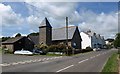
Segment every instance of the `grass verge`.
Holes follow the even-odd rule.
[[[102,71],[103,72],[118,72],[118,67],[119,67],[118,63],[118,59],[116,58],[118,58],[118,54],[117,53],[113,53],[111,57],[109,58]]]

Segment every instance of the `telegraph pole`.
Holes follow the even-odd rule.
[[[66,17],[66,44],[67,54],[68,56],[68,17]]]

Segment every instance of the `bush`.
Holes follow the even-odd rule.
[[[93,49],[90,47],[86,47],[87,52],[88,51],[92,51]]]
[[[63,51],[66,55],[71,55],[72,53],[72,49],[74,49],[70,46],[68,46],[68,50],[66,47]]]
[[[84,49],[83,48],[82,53],[92,51],[94,50],[90,47],[86,47],[86,49]]]
[[[52,45],[48,47],[48,51],[51,52],[64,52],[64,49],[66,49],[66,46],[62,44],[57,44],[59,45]]]
[[[45,44],[40,44],[33,46],[36,47],[36,48],[41,50],[46,54],[48,51],[48,46]]]
[[[66,45],[62,44],[57,44],[59,45],[52,45],[48,47],[48,52],[62,52],[66,54],[71,55],[72,53],[72,47],[70,46],[69,45],[67,50],[66,47]]]
[[[48,47],[48,52],[56,52],[57,48],[57,46],[56,45],[52,45]]]

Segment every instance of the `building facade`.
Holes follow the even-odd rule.
[[[85,32],[81,32],[80,34],[82,39],[82,49],[86,49],[86,47],[97,48],[104,48],[105,44],[105,41],[103,36],[100,36],[100,34],[97,34],[93,32],[89,31]]]
[[[39,41],[40,45],[41,43],[49,45],[54,44],[54,45],[59,44],[66,44],[66,27],[59,28],[53,29],[52,28],[52,27],[49,22],[47,18],[45,18],[40,25],[39,30]],[[77,49],[81,49],[81,41],[82,41],[79,30],[77,26],[71,26],[69,27],[68,28],[68,45]]]

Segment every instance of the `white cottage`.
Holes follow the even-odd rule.
[[[105,44],[105,41],[103,36],[100,36],[100,34],[95,34],[97,33],[91,32],[90,30],[86,32],[81,32],[80,34],[82,39],[82,43],[81,46],[82,44],[82,49],[86,49],[86,47],[97,48],[103,48]]]

